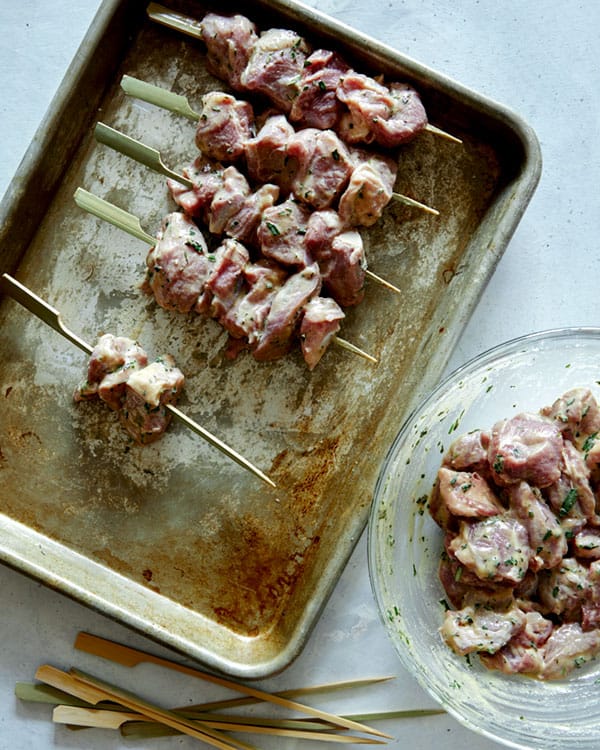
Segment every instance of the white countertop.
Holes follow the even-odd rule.
[[[514,110],[535,129],[542,147],[544,167],[541,183],[461,339],[450,363],[455,366],[497,343],[531,331],[561,326],[600,324],[598,300],[600,204],[600,67],[597,34],[600,24],[600,4],[594,0],[566,3],[551,0],[379,0],[368,4],[350,0],[309,0],[311,4]],[[19,703],[13,695],[15,681],[31,681],[38,665],[47,662],[63,667],[75,665],[140,691],[166,705],[196,701],[207,696],[201,686],[150,667],[129,671],[74,652],[72,646],[76,632],[85,630],[161,653],[161,649],[125,628],[0,565],[0,589],[3,603],[0,627],[0,749],[85,748],[95,750],[131,747],[191,748],[197,745],[191,738],[171,738],[134,744],[107,730],[76,732],[51,724],[48,706]],[[0,68],[4,74],[0,107],[0,196],[5,191],[100,3],[96,0],[22,0],[18,3],[0,2]],[[375,674],[396,674],[393,684],[336,704],[335,711],[434,706],[398,663],[378,618],[368,579],[365,542],[362,538],[301,656],[282,674],[263,683],[269,689]],[[385,724],[396,738],[388,747],[433,748],[487,750],[499,745],[468,730],[446,715]],[[289,741],[286,747],[317,747],[316,743]],[[280,743],[259,740],[260,747],[282,747]]]

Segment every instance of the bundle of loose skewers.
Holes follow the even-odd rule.
[[[14,693],[22,700],[54,705],[53,722],[75,728],[93,727],[119,730],[125,738],[138,739],[184,734],[214,747],[256,750],[255,746],[244,741],[236,735],[276,737],[281,741],[308,740],[341,744],[384,744],[392,736],[365,723],[379,720],[418,717],[445,713],[440,709],[420,709],[377,712],[346,716],[330,713],[298,700],[300,698],[367,687],[392,679],[386,676],[312,686],[272,693],[193,668],[184,664],[99,637],[82,631],[75,640],[76,649],[127,667],[146,663],[175,671],[234,693],[234,697],[228,697],[196,705],[168,709],[76,668],[66,672],[48,664],[42,665],[36,670],[36,683],[17,682]],[[235,708],[260,705],[278,707],[277,717],[236,714]],[[282,714],[281,708],[291,712],[289,718]]]

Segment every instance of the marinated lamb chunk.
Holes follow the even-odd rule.
[[[175,212],[166,216],[157,235],[157,243],[149,252],[146,260],[147,270],[146,279],[142,288],[147,294],[153,294],[159,307],[184,313],[192,310],[211,271],[211,263],[203,235],[193,221],[183,213]]]
[[[339,200],[339,213],[343,222],[352,226],[371,226],[378,221],[393,195],[393,190],[397,172],[397,164],[391,158],[376,154],[370,154],[362,150],[354,148],[350,152],[355,166],[351,174],[349,183]]]
[[[481,662],[490,669],[496,669],[506,674],[526,674],[532,676],[538,676],[543,670],[545,666],[543,647],[552,633],[554,624],[537,612],[528,612],[525,616],[525,622],[522,628],[511,638],[509,642],[494,654],[481,653]]]
[[[168,355],[149,364],[146,352],[132,339],[106,334],[100,338],[92,352],[88,366],[88,381],[74,393],[75,401],[97,398],[105,402],[113,410],[118,412],[120,422],[132,438],[141,445],[156,441],[167,428],[172,415],[165,408],[168,403],[175,403],[184,383],[184,376]]]
[[[600,629],[584,632],[578,623],[567,623],[555,628],[545,644],[543,650],[544,666],[540,674],[541,679],[562,679],[575,668],[580,668],[595,657],[600,651]]]
[[[340,322],[346,315],[332,297],[314,297],[305,305],[300,330],[301,349],[305,360],[310,370],[314,369],[327,349],[333,337],[340,330]]]
[[[253,346],[258,342],[274,298],[286,279],[288,273],[278,264],[267,259],[246,265],[243,272],[247,291],[244,295],[240,296],[235,304],[228,312],[222,322],[230,335],[237,339],[246,338],[249,345]]]
[[[274,206],[279,196],[279,187],[271,184],[265,184],[245,198],[239,209],[227,222],[224,229],[226,235],[244,243],[255,245],[258,241],[257,230],[262,218],[263,213],[268,209]]]
[[[443,638],[457,654],[464,655],[475,652],[494,653],[507,644],[510,640],[524,625],[526,621],[526,616],[515,604],[505,611],[490,609],[484,606],[469,606],[457,611],[447,610],[440,631]]]
[[[127,381],[122,408],[119,412],[120,422],[131,437],[138,443],[144,445],[154,442],[165,432],[173,415],[165,408],[167,404],[175,404],[184,384],[184,377],[171,357],[167,355],[141,369],[135,369]]]
[[[456,471],[443,466],[439,469],[437,477],[441,499],[452,516],[467,518],[485,518],[503,513],[505,509],[498,499],[485,479],[475,472]]]
[[[207,48],[207,69],[218,78],[227,82],[236,91],[242,90],[241,76],[249,60],[255,44],[258,38],[256,26],[245,17],[241,15],[223,16],[208,12],[204,17],[202,23],[202,38]]]
[[[464,566],[484,581],[505,581],[517,584],[525,577],[533,553],[528,544],[527,528],[509,512],[471,523],[461,522],[459,534],[450,543],[449,550]]]
[[[600,528],[591,528],[586,526],[576,533],[572,540],[573,550],[576,557],[591,560],[596,560],[600,559]]]
[[[192,217],[206,221],[208,216],[208,211],[216,193],[223,184],[223,168],[221,164],[208,159],[201,155],[196,158],[192,164],[182,169],[182,174],[193,182],[192,190],[171,178],[167,179],[168,188],[176,204],[181,207],[186,214]]]
[[[331,296],[343,307],[358,305],[364,297],[366,262],[361,234],[355,231],[346,231],[334,236],[329,244],[324,243],[317,248],[316,244],[310,245],[313,249],[313,257],[318,263],[321,273],[324,287]]]
[[[312,260],[307,252],[305,242],[305,235],[311,212],[304,206],[292,199],[288,199],[282,203],[266,209],[263,213],[257,231],[257,238],[263,255],[284,265],[302,268],[311,264]]]
[[[552,568],[559,565],[568,550],[567,540],[564,531],[555,515],[545,502],[539,490],[524,482],[511,486],[509,490],[509,505],[517,517],[527,529],[529,540],[529,545],[534,552],[530,565],[534,572],[543,568]]]
[[[590,599],[592,595],[592,590],[589,578],[589,568],[574,558],[564,558],[559,566],[543,573],[540,577],[538,587],[538,595],[545,612],[559,615],[567,621],[575,621],[580,618],[582,604]]]
[[[341,220],[338,212],[332,209],[326,209],[312,212],[309,218],[305,235],[305,245],[307,250],[311,257],[317,258],[327,252],[336,236],[342,233],[346,228]]]
[[[388,87],[365,75],[351,71],[341,77],[336,96],[348,107],[349,112],[343,119],[343,137],[348,143],[373,142],[389,148],[393,148],[411,139],[427,126],[427,117],[424,108],[416,91],[407,84],[393,83]]]
[[[571,442],[567,440],[563,444],[561,473],[558,480],[546,490],[548,501],[564,528],[575,532],[584,526],[587,521],[597,525],[599,521],[595,508],[595,498],[589,482],[590,471],[583,459],[582,454],[578,452]]]
[[[342,74],[347,72],[349,68],[339,55],[330,51],[320,49],[315,51],[306,59],[299,84],[299,92],[293,103],[290,113],[290,120],[297,122],[304,127],[312,127],[322,129],[334,129],[338,122],[342,113],[342,105],[335,94]]]
[[[195,135],[196,146],[204,156],[217,160],[232,162],[244,155],[246,141],[253,135],[254,117],[252,107],[248,103],[223,92],[214,91],[208,93],[202,97],[202,106]]]
[[[510,419],[497,422],[492,429],[491,438],[488,450],[488,455],[494,479],[499,485],[508,485],[524,480],[537,487],[546,487],[559,480],[561,469],[562,447],[563,443],[561,433],[551,420],[536,415],[523,413]]]
[[[249,262],[249,255],[247,249],[235,239],[227,238],[215,252],[215,260],[213,264],[213,269],[206,281],[202,292],[195,307],[196,312],[200,313],[219,320],[225,317],[228,312],[235,303],[242,290],[244,279],[243,272],[245,267]]]
[[[311,299],[319,294],[321,283],[318,265],[312,264],[289,277],[278,291],[274,298],[266,319],[264,329],[257,346],[253,351],[253,357],[259,361],[269,361],[283,356],[290,350],[293,339],[298,327],[304,306]]]
[[[291,158],[287,151],[287,145],[296,132],[283,114],[276,114],[267,118],[255,137],[249,139],[246,143],[245,154],[248,173],[252,180],[259,183],[273,182],[279,186],[284,194],[292,192],[292,181],[297,169],[296,161]]]
[[[310,51],[305,41],[293,31],[282,29],[270,29],[263,32],[255,43],[246,67],[240,77],[241,85],[251,92],[265,94],[282,112],[289,113],[293,103],[299,92],[299,83],[301,79],[305,61]]]
[[[214,196],[209,209],[209,231],[213,234],[222,234],[230,221],[234,217],[240,212],[251,192],[247,181],[243,174],[232,165],[223,171],[222,182]]]
[[[513,600],[514,583],[508,582],[498,582],[489,580],[483,581],[473,572],[466,568],[451,554],[443,554],[440,561],[439,572],[439,577],[447,597],[453,608],[460,609],[468,604],[473,600],[486,603],[497,602],[503,605]]]
[[[317,209],[329,208],[343,191],[352,173],[353,165],[348,149],[333,131],[329,130],[322,131],[315,128],[305,128],[294,135],[289,141],[287,147],[287,155],[298,163],[297,171],[292,182],[292,191],[298,199]]]
[[[88,400],[98,397],[107,403],[111,409],[115,410],[119,409],[125,388],[125,384],[130,374],[136,369],[146,367],[148,360],[146,352],[134,341],[126,337],[117,337],[110,334],[106,334],[100,337],[92,352],[88,365],[87,378],[86,382],[78,387],[74,395],[74,401]]]
[[[600,406],[589,388],[576,388],[570,390],[557,399],[550,407],[546,407],[541,410],[542,414],[556,421],[558,427],[579,449],[583,449],[584,442],[592,435],[600,431]]]
[[[451,444],[444,457],[444,465],[457,470],[466,470],[475,471],[485,475],[488,471],[488,449],[490,437],[488,432],[477,429],[459,437]]]

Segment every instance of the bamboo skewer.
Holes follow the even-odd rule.
[[[201,115],[193,109],[186,97],[130,76],[124,75],[121,81],[121,87],[124,91],[128,95],[185,117],[197,123]],[[428,213],[435,216],[439,216],[439,211],[421,202],[402,194],[394,192],[392,196],[395,200]]]
[[[40,298],[19,282],[7,274],[3,274],[0,278],[0,288],[15,300],[72,343],[77,346],[88,355],[92,354],[93,348],[63,324],[59,311]],[[171,404],[167,404],[166,408],[175,418],[234,461],[275,489],[276,485],[269,477],[240,454]]]
[[[97,141],[141,163],[157,172],[173,179],[191,189],[194,187],[191,180],[173,171],[165,166],[159,151],[99,121],[95,127],[94,134]],[[364,273],[373,281],[398,294],[402,293],[400,289],[388,281],[377,275],[367,268]]]
[[[75,648],[128,667],[134,667],[142,663],[149,663],[170,669],[235,691],[277,705],[293,710],[299,711],[327,722],[339,728],[343,728],[378,737],[392,738],[386,734],[359,722],[334,715],[280,696],[276,694],[272,694],[250,686],[239,684],[225,678],[198,670],[176,662],[105,639],[80,631],[75,642]]]
[[[125,231],[137,238],[152,246],[156,244],[156,239],[142,228],[139,218],[107,201],[79,187],[74,194],[74,200],[79,207]],[[351,343],[335,335],[332,340],[335,344],[365,359],[373,364],[377,364],[379,360]]]
[[[147,8],[147,14],[150,19],[168,28],[179,31],[189,36],[197,39],[203,42],[202,27],[202,23],[193,18],[177,12],[163,6],[157,3],[151,2]],[[428,123],[425,129],[438,136],[458,144],[462,144],[462,140],[438,127]]]

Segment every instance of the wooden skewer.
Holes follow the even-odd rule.
[[[139,218],[107,201],[79,187],[74,194],[74,200],[79,207],[125,231],[137,238],[152,246],[156,244],[156,239],[142,228]],[[376,358],[352,344],[335,335],[332,340],[335,344],[361,357],[374,364],[379,363]]]
[[[56,331],[87,354],[91,355],[93,348],[64,325],[59,312],[19,282],[7,274],[3,274],[0,278],[0,288],[14,299]],[[171,404],[167,404],[166,408],[175,418],[241,466],[249,471],[272,487],[277,486],[268,476],[237,452]]]
[[[76,649],[98,656],[128,667],[134,667],[142,663],[149,663],[170,669],[235,691],[243,694],[324,720],[338,727],[342,727],[365,734],[381,737],[392,738],[387,734],[358,722],[338,716],[250,686],[240,684],[219,676],[204,672],[173,661],[84,632],[79,632],[74,645]]]
[[[52,686],[83,699],[94,705],[104,701],[115,702],[150,719],[170,727],[184,734],[194,737],[222,750],[237,748],[241,750],[257,750],[254,746],[226,736],[219,731],[208,728],[200,729],[192,721],[140,698],[137,696],[83,672],[74,669],[68,674],[49,665],[42,665],[36,672],[36,678]]]
[[[173,171],[165,166],[159,151],[99,121],[94,128],[95,138],[101,143],[141,163],[157,172],[173,179],[191,189],[194,187],[191,180]],[[365,273],[368,278],[398,294],[402,293],[399,288],[366,268]],[[403,200],[413,205],[419,202],[403,196]],[[426,206],[427,210],[436,211]]]
[[[121,87],[128,95],[185,117],[196,122],[200,119],[200,114],[193,109],[186,97],[130,76],[124,75],[121,81]],[[391,197],[397,201],[424,211],[432,215],[439,216],[438,210],[405,195],[394,192]]]
[[[164,26],[181,32],[189,36],[203,41],[202,28],[202,23],[188,16],[178,13],[159,4],[151,2],[147,8],[147,15],[154,21]],[[433,134],[458,144],[462,144],[462,140],[455,136],[429,123],[424,128]]]

